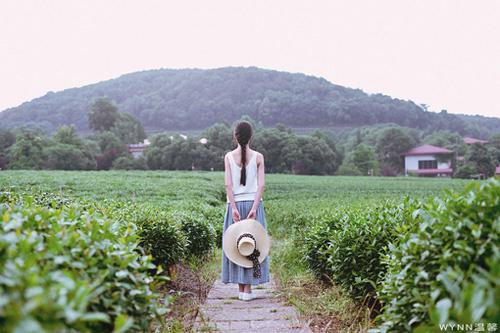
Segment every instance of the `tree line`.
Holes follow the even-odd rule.
[[[128,113],[119,112],[117,106],[105,97],[95,100],[88,113],[88,126],[94,131],[89,135],[80,137],[74,125],[62,125],[52,137],[40,130],[24,129],[0,131],[0,169],[21,169],[102,170],[116,169],[187,170],[223,170],[223,155],[235,147],[231,124],[224,122],[215,124],[196,136],[186,136],[178,134],[160,133],[151,136],[150,145],[143,156],[134,158],[128,154],[127,144],[142,142],[147,136],[141,122]],[[281,123],[268,129],[247,115],[243,119],[251,122],[256,130],[251,146],[265,155],[267,172],[324,175],[377,175],[394,176],[402,173],[404,165],[403,153],[420,144],[426,143],[444,147],[457,152],[455,156],[465,156],[463,161],[453,160],[455,176],[466,178],[476,173],[482,173],[489,176],[494,174],[495,167],[500,161],[500,134],[491,137],[487,145],[476,144],[471,146],[465,145],[459,133],[448,131],[437,131],[429,134],[415,129],[402,127],[397,124],[360,128],[339,134],[317,131],[304,135],[298,134]]]

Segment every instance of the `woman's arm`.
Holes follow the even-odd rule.
[[[257,188],[257,192],[251,209],[249,213],[247,218],[255,219],[256,217],[256,212],[261,199],[262,198],[265,186],[265,174],[264,159],[263,155],[259,153],[257,157],[257,181],[258,185]]]
[[[224,161],[225,171],[225,183],[226,193],[229,200],[232,211],[233,220],[237,223],[240,219],[240,216],[238,210],[236,206],[234,197],[232,191],[233,184],[232,183],[232,178],[231,171],[229,163],[229,157],[228,155],[230,152],[225,155]]]

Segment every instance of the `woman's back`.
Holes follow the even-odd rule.
[[[255,195],[257,191],[258,186],[257,171],[257,158],[258,152],[251,150],[249,155],[247,164],[246,165],[246,185],[242,185],[240,180],[241,174],[241,170],[242,166],[237,163],[242,159],[234,156],[235,151],[228,153],[229,157],[231,172],[232,185],[232,190],[235,200],[236,201],[251,200],[255,200]]]

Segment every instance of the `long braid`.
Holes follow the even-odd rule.
[[[235,136],[238,143],[241,147],[241,165],[240,184],[244,186],[246,185],[246,162],[247,145],[252,137],[252,129],[251,124],[245,121],[243,121],[238,123],[235,129]]]
[[[245,144],[241,146],[241,162],[242,168],[241,166],[240,184],[244,186],[246,185],[246,144]]]

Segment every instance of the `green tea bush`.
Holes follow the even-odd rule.
[[[207,221],[212,225],[216,233],[215,240],[216,246],[220,248],[222,247],[223,227],[224,224],[225,206],[213,206],[205,205],[201,212],[204,216]]]
[[[398,246],[394,246],[381,262],[389,268],[379,293],[380,299],[385,303],[383,312],[378,319],[380,324],[379,331],[388,332],[397,332],[410,331],[419,324],[429,323],[429,313],[436,301],[446,299],[452,299],[452,295],[459,298],[464,297],[461,302],[467,302],[467,290],[459,291],[460,287],[451,287],[458,292],[449,291],[451,284],[445,281],[457,281],[465,288],[474,288],[474,276],[478,271],[487,270],[488,264],[499,250],[500,242],[500,183],[497,179],[481,183],[472,183],[461,193],[449,193],[445,199],[436,198],[425,205],[417,231],[404,235]],[[479,293],[473,302],[488,304],[487,296]],[[440,303],[441,308],[447,300]],[[457,295],[463,291],[462,297]]]
[[[442,332],[438,325],[449,324],[469,324],[474,323],[474,327],[479,323],[483,323],[486,332],[488,329],[487,324],[499,323],[500,319],[500,309],[498,302],[500,299],[500,253],[496,252],[488,263],[488,269],[484,269],[480,267],[476,266],[476,270],[468,280],[461,280],[465,275],[461,272],[456,272],[451,269],[441,276],[441,280],[448,294],[438,300],[433,299],[429,314],[431,323],[422,324],[414,331],[419,333],[436,332]]]
[[[331,245],[331,235],[338,230],[344,227],[348,222],[349,218],[348,214],[339,212],[319,221],[310,220],[310,226],[304,233],[304,230],[296,230],[293,237],[294,241],[298,248],[302,249],[304,256],[309,268],[320,278],[331,281],[331,272],[327,264],[327,256],[324,251]],[[301,233],[304,235],[301,237]]]
[[[171,214],[175,220],[180,223],[181,229],[187,238],[188,243],[187,248],[187,254],[201,257],[209,254],[216,244],[216,239],[217,235],[214,226],[207,220],[203,214],[195,211],[175,211]]]
[[[386,271],[386,265],[381,262],[381,258],[388,250],[389,244],[398,242],[399,237],[412,228],[416,220],[412,214],[417,208],[417,204],[410,200],[405,200],[404,204],[398,205],[388,204],[363,211],[350,213],[346,222],[343,226],[332,231],[329,236],[329,246],[322,252],[327,260],[327,269],[330,273],[333,281],[340,285],[356,298],[375,297],[377,288]]]
[[[367,296],[374,298],[376,294],[376,289],[386,270],[386,266],[382,264],[380,260],[383,254],[388,251],[389,244],[397,242],[400,236],[413,227],[417,215],[411,214],[418,209],[418,203],[412,200],[406,199],[402,205],[387,204],[363,210],[354,210],[347,212],[338,212],[322,222],[310,228],[305,237],[304,242],[307,260],[310,268],[320,276],[324,277],[338,284],[348,291],[356,298],[363,298]]]
[[[185,256],[189,243],[185,233],[183,232],[181,224],[168,212],[155,207],[142,207],[142,209],[135,210],[131,215],[139,226],[139,234],[141,239],[140,243],[149,254],[153,255],[155,265],[161,265],[166,268],[180,261]]]
[[[59,209],[34,206],[32,198],[10,205],[0,205],[0,323],[2,332],[124,332],[145,332],[153,319],[160,320],[166,309],[158,304],[157,295],[152,290],[153,285],[161,280],[160,276],[151,276],[147,272],[155,267],[150,256],[145,255],[139,247],[136,226],[131,223],[119,223],[104,217],[92,210],[84,211],[75,207]]]

